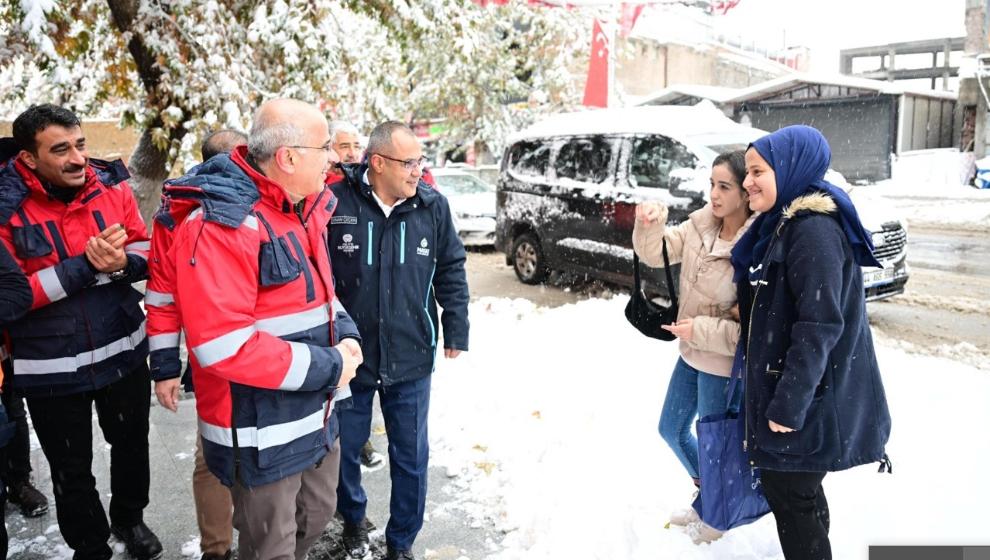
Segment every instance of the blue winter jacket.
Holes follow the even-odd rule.
[[[330,186],[339,202],[329,227],[330,251],[337,295],[357,325],[362,337],[363,361],[353,382],[364,385],[391,384],[418,379],[430,374],[434,368],[438,335],[437,303],[444,309],[441,319],[445,348],[468,350],[468,316],[469,295],[465,270],[465,252],[453,224],[447,199],[421,181],[415,195],[395,208],[387,219],[372,196],[371,187],[362,180],[368,165],[343,165],[345,178]]]
[[[746,276],[738,285],[743,347],[746,359],[746,404],[747,438],[751,459],[758,468],[787,471],[836,471],[867,463],[886,460],[885,445],[889,437],[891,422],[866,314],[862,273],[835,213],[836,205],[830,197],[817,192],[799,197],[785,210],[761,263],[763,276],[752,283]],[[778,434],[769,430],[768,419],[796,431]]]

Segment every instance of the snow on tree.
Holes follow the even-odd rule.
[[[15,115],[31,103],[50,102],[63,104],[86,116],[120,116],[122,125],[135,127],[143,132],[130,161],[133,185],[145,217],[157,206],[161,183],[174,168],[191,165],[198,141],[207,131],[223,126],[247,129],[252,112],[262,101],[276,97],[292,97],[320,103],[330,117],[348,119],[366,130],[381,120],[446,119],[445,147],[473,141],[499,151],[507,133],[532,121],[537,115],[574,105],[579,99],[581,59],[585,54],[591,20],[581,11],[532,7],[520,0],[495,8],[457,0],[267,0],[260,2],[240,0],[0,0],[0,114]]]

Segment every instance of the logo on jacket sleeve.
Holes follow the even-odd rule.
[[[416,251],[418,255],[425,256],[429,256],[429,251],[427,239],[424,237],[421,241],[419,246]]]
[[[353,235],[349,233],[343,235],[341,239],[342,244],[338,245],[337,249],[343,253],[347,254],[349,256],[354,252],[359,249],[359,245],[353,243]]]

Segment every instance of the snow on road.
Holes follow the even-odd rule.
[[[662,400],[677,351],[675,344],[646,339],[624,322],[625,295],[606,300],[594,299],[553,309],[540,308],[528,301],[484,298],[472,304],[472,350],[455,361],[440,360],[434,383],[430,423],[433,465],[443,465],[452,482],[440,491],[459,496],[451,507],[481,527],[496,527],[504,538],[490,544],[493,559],[593,558],[782,559],[772,516],[731,532],[711,545],[695,546],[681,531],[662,528],[672,511],[688,505],[694,487],[656,430]],[[893,434],[887,449],[894,463],[894,475],[878,474],[874,464],[827,476],[825,484],[832,510],[832,538],[835,558],[866,559],[869,544],[970,544],[985,536],[984,505],[990,501],[990,486],[984,483],[983,467],[990,458],[990,438],[971,436],[990,423],[990,373],[945,357],[911,353],[896,342],[882,337],[877,346],[893,420]]]

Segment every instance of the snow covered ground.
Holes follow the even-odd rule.
[[[936,228],[951,228],[975,231],[990,231],[990,189],[978,189],[962,183],[969,173],[964,170],[972,165],[968,156],[952,149],[940,149],[909,152],[902,155],[893,163],[891,179],[864,187],[868,194],[905,218],[913,226]]]
[[[479,527],[497,527],[504,538],[489,545],[492,559],[777,559],[782,558],[772,517],[730,532],[714,544],[696,546],[679,530],[662,528],[673,510],[687,506],[694,487],[656,430],[661,403],[677,353],[676,345],[644,338],[624,321],[625,295],[610,299],[594,299],[554,309],[541,308],[526,300],[483,298],[472,305],[472,350],[455,361],[440,359],[433,386],[430,426],[433,464],[445,467],[451,483],[438,490],[457,497],[449,508],[431,514],[467,516]],[[986,536],[985,504],[990,502],[990,484],[985,483],[984,468],[990,457],[990,438],[978,434],[990,423],[990,373],[943,357],[912,353],[894,341],[882,337],[877,346],[893,420],[893,432],[888,448],[895,474],[878,474],[874,464],[827,476],[825,484],[831,506],[834,558],[866,559],[870,544],[973,544]]]

